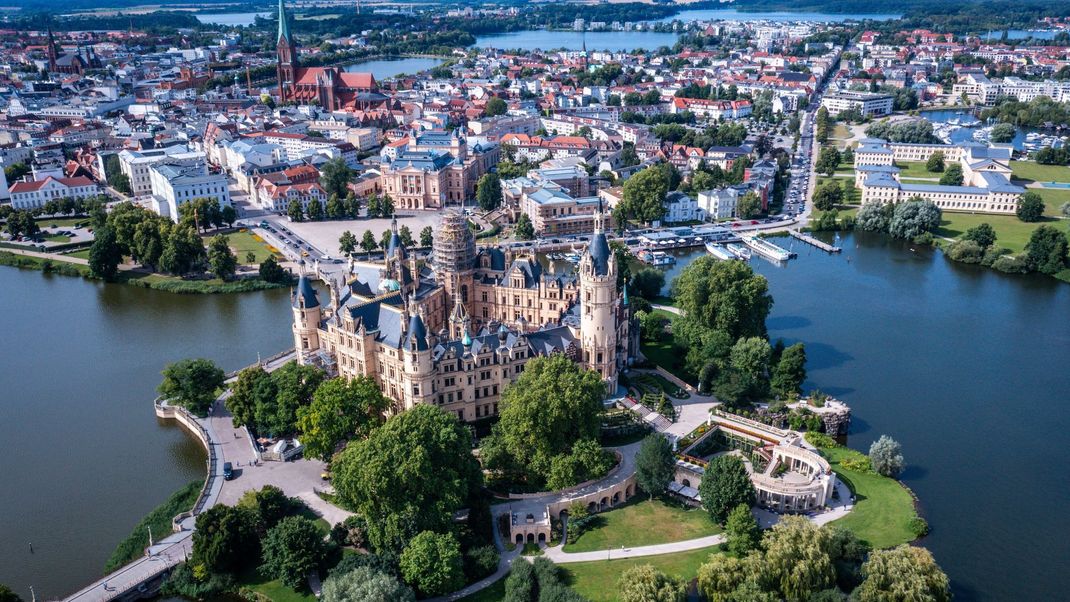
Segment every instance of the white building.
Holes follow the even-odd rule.
[[[84,199],[96,196],[99,192],[97,184],[85,177],[81,176],[73,178],[55,178],[50,175],[42,179],[28,182],[16,182],[10,189],[11,204],[14,209],[30,210],[41,207],[49,200],[67,198]]]
[[[200,152],[190,152],[182,144],[168,147],[139,151],[123,150],[118,153],[121,172],[129,178],[131,191],[134,196],[150,195],[152,191],[150,172],[152,165],[165,161],[172,164],[195,165],[205,164],[206,160],[205,154]]]
[[[665,203],[665,207],[666,211],[661,221],[665,223],[674,223],[698,221],[705,221],[706,217],[706,211],[699,206],[698,202],[682,192],[675,191],[670,193],[666,196]]]
[[[741,194],[738,188],[732,187],[723,188],[698,192],[697,201],[699,208],[706,212],[707,218],[715,220],[732,218],[736,216],[737,204]]]
[[[179,218],[179,207],[189,201],[200,198],[215,198],[221,207],[231,205],[227,179],[223,174],[209,174],[206,164],[192,165],[157,163],[150,169],[150,176],[153,199],[153,209],[162,216],[168,217],[177,222]]]
[[[894,96],[888,94],[848,91],[827,93],[822,99],[822,104],[828,111],[831,116],[835,116],[844,111],[858,110],[863,117],[889,115],[893,109]]]

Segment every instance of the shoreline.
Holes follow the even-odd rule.
[[[128,270],[123,270],[112,284],[121,284],[178,294],[226,294],[252,292],[287,287],[287,283],[272,283],[256,278],[243,279],[226,282],[218,282],[198,280],[185,280],[181,278]],[[80,277],[88,281],[106,283],[105,281],[90,275],[88,266],[59,259],[41,257],[14,252],[10,250],[0,250],[0,266],[39,271],[45,274],[55,274],[71,277]]]

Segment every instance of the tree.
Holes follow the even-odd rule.
[[[261,529],[266,530],[273,528],[294,510],[295,502],[285,495],[283,491],[274,485],[266,485],[258,490],[249,490],[244,493],[237,504],[240,507],[247,508],[256,514]]]
[[[532,240],[535,236],[534,227],[530,218],[526,213],[521,213],[517,219],[517,220],[514,230],[515,237],[520,240]]]
[[[284,283],[291,280],[290,274],[283,268],[279,264],[274,255],[270,255],[259,265],[259,277],[266,282],[275,283]]]
[[[895,205],[889,225],[889,232],[893,237],[909,240],[925,232],[934,231],[940,224],[942,212],[932,201],[919,197],[914,197]]]
[[[894,204],[872,201],[863,203],[856,215],[855,227],[860,230],[874,232],[887,232],[894,209]]]
[[[502,115],[506,113],[508,109],[506,102],[502,99],[497,97],[492,97],[487,102],[485,106],[484,113],[487,117]]]
[[[773,370],[770,383],[771,387],[778,395],[786,398],[801,393],[802,385],[806,378],[806,356],[804,344],[800,342],[790,346],[785,349]]]
[[[818,173],[822,173],[831,178],[842,161],[842,157],[839,151],[834,146],[826,146],[821,149],[818,159],[815,164],[815,169]]]
[[[238,374],[230,395],[225,401],[226,406],[232,417],[232,423],[234,427],[245,426],[255,427],[255,413],[257,397],[257,389],[261,382],[270,381],[271,377],[259,364],[241,370]]]
[[[670,179],[667,168],[664,164],[650,166],[638,172],[625,181],[623,189],[623,198],[616,208],[626,220],[647,223],[658,220],[663,216],[665,211],[664,202],[667,194],[670,190]]]
[[[926,170],[929,172],[939,173],[945,171],[945,154],[941,151],[936,151],[930,155],[926,163]]]
[[[722,602],[752,600],[746,597],[741,598],[731,596],[745,581],[749,576],[749,560],[723,554],[709,555],[708,560],[699,567],[697,578],[699,591],[711,602]]]
[[[219,234],[210,239],[207,253],[209,266],[212,272],[221,279],[228,280],[234,275],[237,265],[237,259],[231,250],[229,244],[229,240],[227,236]]]
[[[347,214],[346,203],[337,195],[330,195],[326,204],[325,209],[326,217],[330,219],[341,219],[345,218]]]
[[[169,224],[157,219],[148,219],[136,225],[133,237],[133,245],[132,254],[141,264],[155,269],[161,258],[163,251],[165,228],[171,228]]]
[[[994,244],[997,239],[996,231],[987,223],[982,223],[976,226],[970,228],[962,235],[962,240],[967,240],[975,242],[982,249],[986,249]]]
[[[538,598],[538,583],[532,563],[523,561],[514,563],[505,583],[505,602],[536,602]]]
[[[160,257],[160,267],[167,272],[180,275],[186,274],[202,267],[206,261],[206,252],[202,241],[192,226],[179,224],[170,229]]]
[[[314,198],[310,199],[307,208],[307,212],[309,220],[314,221],[319,221],[323,219],[325,214],[323,205],[318,198]]]
[[[535,484],[541,484],[549,478],[554,457],[571,454],[574,444],[584,439],[597,440],[599,436],[602,401],[606,394],[605,387],[598,373],[584,369],[561,353],[543,357],[538,357],[529,361],[518,379],[503,390],[500,403],[500,419],[493,429],[492,437],[498,439],[520,468],[522,473]],[[492,458],[486,461],[494,468]]]
[[[843,163],[850,165],[854,163],[855,159],[855,154],[853,148],[847,145],[841,155],[841,159]]]
[[[819,210],[824,211],[830,211],[843,200],[843,189],[835,180],[829,180],[816,188],[812,197],[814,207]]]
[[[170,364],[162,371],[163,379],[157,390],[164,399],[185,407],[197,415],[204,415],[216,399],[216,391],[224,387],[225,373],[210,360],[204,359],[185,359]]]
[[[1030,270],[1037,271],[1047,274],[1056,274],[1066,267],[1068,243],[1066,235],[1052,226],[1042,225],[1033,231],[1025,248],[1025,254],[1026,264]]]
[[[732,341],[744,336],[755,336],[764,337],[766,333],[765,322],[774,301],[769,294],[767,281],[763,276],[755,274],[752,268],[744,262],[722,262],[708,256],[703,256],[690,263],[672,283],[672,295],[683,314],[673,321],[674,336],[684,346],[702,346],[702,334],[707,331],[716,330],[725,332]]]
[[[319,181],[320,185],[329,196],[333,195],[339,198],[343,198],[347,196],[348,190],[348,185],[353,178],[353,172],[342,157],[336,157],[324,163],[320,169],[320,176]]]
[[[710,514],[712,519],[719,524],[724,524],[732,510],[741,504],[749,507],[755,503],[755,491],[742,460],[738,457],[725,455],[716,457],[707,465],[699,487],[703,506]]]
[[[381,209],[382,202],[380,198],[377,194],[373,194],[368,200],[367,205],[367,217],[372,218],[377,218],[383,216]]]
[[[829,553],[830,541],[829,533],[800,516],[786,516],[764,533],[763,542],[765,553],[762,565],[764,576],[782,596],[790,600],[806,600],[810,595],[828,588],[835,583],[835,570]]]
[[[415,602],[415,596],[411,588],[401,583],[394,576],[374,569],[368,566],[361,566],[349,571],[337,574],[333,571],[323,585],[321,601],[330,602]]]
[[[228,227],[232,227],[234,223],[238,219],[237,211],[232,205],[228,204],[221,207],[220,212],[220,218]]]
[[[361,201],[351,190],[346,196],[344,201],[345,213],[339,217],[344,217],[348,216],[355,219],[360,217],[361,205]]]
[[[620,166],[623,167],[631,167],[639,164],[640,162],[633,143],[625,143],[623,146],[619,156]]]
[[[742,337],[732,346],[729,357],[730,367],[736,390],[736,399],[756,400],[766,397],[769,391],[768,373],[772,350],[767,340],[762,337]],[[727,396],[727,401],[731,401],[731,396]]]
[[[433,230],[431,226],[425,226],[420,233],[420,247],[431,247],[433,244]]]
[[[360,248],[369,254],[373,251],[378,248],[378,244],[373,233],[367,229],[364,233],[360,242]]]
[[[291,200],[287,207],[287,214],[290,219],[295,222],[301,222],[304,218],[304,212],[301,203],[297,200]]]
[[[411,229],[406,225],[402,225],[399,229],[399,237],[404,247],[410,248],[414,246],[414,241],[412,236]]]
[[[951,599],[949,581],[946,575],[935,562],[931,554],[927,549],[904,544],[889,550],[874,550],[862,567],[863,581],[853,594],[861,602],[911,602],[915,601],[938,602],[945,602]]]
[[[826,107],[822,106],[816,111],[815,122],[815,139],[820,144],[825,144],[828,139],[830,131],[830,120],[829,113]]]
[[[109,226],[95,232],[95,239],[89,250],[89,265],[90,271],[94,276],[109,281],[114,280],[118,272],[118,267],[122,260],[122,255],[116,240],[115,231]]]
[[[686,598],[687,586],[683,580],[674,576],[669,576],[648,563],[634,566],[624,571],[618,579],[618,598],[623,602],[683,602]]]
[[[20,596],[7,586],[3,584],[0,584],[0,602],[23,602]]]
[[[376,551],[399,552],[410,538],[422,531],[448,532],[453,524],[453,514],[482,486],[482,474],[479,464],[471,453],[471,433],[456,418],[430,405],[420,404],[392,417],[366,439],[350,442],[334,463],[334,485],[340,500],[363,516],[376,518],[368,523],[369,540]]]
[[[660,295],[665,283],[665,277],[664,272],[655,268],[645,267],[637,271],[632,277],[630,285],[630,292],[647,299],[653,299]]]
[[[663,318],[656,313],[640,310],[636,312],[635,316],[639,323],[641,335],[644,340],[651,341],[660,341],[664,332]]]
[[[953,163],[947,165],[939,180],[939,184],[945,186],[962,186],[964,179],[964,177],[961,166],[957,163]]]
[[[500,180],[497,174],[493,173],[487,173],[482,176],[477,183],[476,194],[478,205],[482,211],[487,212],[494,210],[499,206],[502,200],[502,193]]]
[[[393,236],[393,232],[390,230],[384,230],[380,238],[379,243],[379,247],[385,252],[389,247],[390,242]]]
[[[989,139],[990,142],[998,144],[1003,144],[1011,142],[1014,138],[1017,132],[1017,130],[1013,124],[1005,123],[999,123],[994,126],[990,132]]]
[[[365,437],[380,421],[381,414],[389,405],[375,381],[367,377],[361,376],[351,380],[336,378],[324,381],[316,389],[310,405],[297,408],[297,426],[307,456],[329,461],[338,445],[350,437]]]
[[[347,256],[353,253],[356,249],[358,242],[354,234],[351,231],[347,230],[342,233],[339,239],[339,247],[340,253]]]
[[[327,546],[315,523],[311,520],[302,516],[290,516],[283,519],[275,526],[268,530],[263,540],[263,561],[262,570],[269,576],[280,579],[286,585],[295,589],[300,588],[310,573],[319,568],[327,554]]]
[[[750,190],[739,198],[737,202],[736,212],[737,216],[743,219],[748,219],[756,216],[761,213],[762,209],[761,204],[761,200],[757,193],[752,190]]]
[[[266,433],[280,436],[292,433],[296,430],[298,409],[310,404],[315,392],[324,378],[324,373],[312,365],[302,365],[292,361],[271,373],[271,386],[261,385],[265,390],[258,390],[255,417],[257,427]]]
[[[237,573],[254,562],[260,557],[260,542],[257,530],[257,516],[247,508],[216,505],[198,515],[193,536],[191,556],[188,562],[195,567],[201,567],[208,573]]]
[[[728,551],[740,557],[744,557],[748,553],[759,548],[761,541],[761,531],[748,505],[741,504],[732,509],[725,524],[725,532]]]
[[[452,534],[439,534],[428,531],[423,531],[415,536],[405,548],[400,557],[400,572],[405,581],[414,586],[417,592],[423,597],[430,597],[450,593],[464,586],[464,577],[462,559],[459,543]]]
[[[1020,199],[1016,210],[1016,214],[1019,219],[1024,222],[1036,222],[1041,220],[1045,209],[1045,205],[1041,196],[1037,193],[1033,191],[1026,191]]]
[[[108,184],[118,192],[125,195],[128,195],[132,193],[129,177],[126,174],[118,173],[110,176],[107,179]]]
[[[653,499],[655,495],[661,495],[668,488],[676,469],[676,458],[668,438],[660,433],[652,433],[645,436],[636,455],[636,482],[643,491]]]
[[[872,444],[869,451],[869,456],[873,469],[880,475],[893,478],[897,477],[904,468],[904,461],[899,443],[887,435],[883,435]]]

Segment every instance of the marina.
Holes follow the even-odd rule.
[[[766,258],[778,262],[786,261],[796,256],[791,251],[784,249],[765,239],[754,235],[742,236],[742,242],[753,251]]]

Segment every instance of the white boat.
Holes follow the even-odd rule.
[[[645,249],[638,252],[637,257],[639,260],[653,266],[665,266],[674,264],[676,261],[675,257],[663,251],[653,251]]]
[[[709,253],[717,259],[722,260],[729,260],[736,259],[735,255],[722,246],[708,241],[704,246],[708,253]]]
[[[745,236],[742,240],[748,247],[762,256],[771,260],[780,262],[789,260],[793,254],[789,251],[782,248],[765,239],[755,236]]]
[[[744,246],[737,243],[730,243],[725,246],[736,258],[746,261],[750,260],[752,256],[751,250]]]
[[[288,446],[288,442],[285,440],[280,440],[272,447],[272,451],[277,454],[284,452]]]

